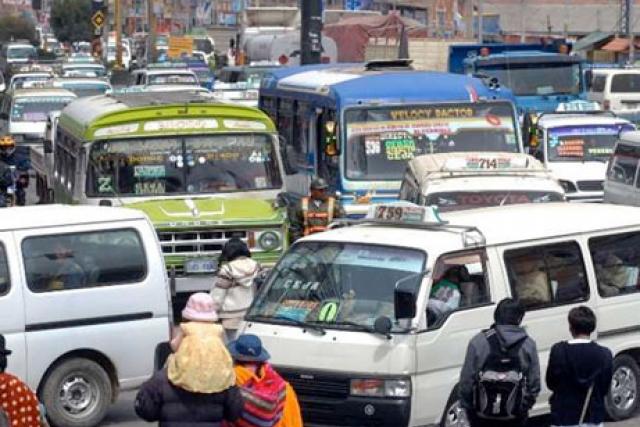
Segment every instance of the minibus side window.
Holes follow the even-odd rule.
[[[414,179],[411,173],[407,172],[402,182],[399,194],[399,199],[408,201],[414,203],[418,203],[419,196],[419,192]]]
[[[10,288],[10,277],[8,263],[5,248],[3,244],[0,244],[0,296],[4,296],[9,292]]]
[[[640,292],[640,232],[627,233],[596,237],[589,239],[589,247],[594,266],[599,294],[604,298]]]
[[[612,181],[627,185],[634,185],[636,178],[636,174],[640,157],[640,148],[623,144],[619,144],[617,146],[607,173],[607,178]]]
[[[442,256],[436,263],[432,274],[433,280],[427,307],[427,319],[428,329],[438,329],[450,313],[488,303],[491,298],[486,266],[486,256],[485,251],[472,251],[458,252]]]
[[[607,75],[597,74],[592,78],[590,91],[593,92],[603,92],[605,88],[605,86]]]
[[[37,293],[136,283],[141,281],[147,276],[147,262],[142,241],[138,233],[132,229],[122,229],[120,230],[104,230],[89,232],[49,235],[25,238],[22,244],[22,250],[28,287],[33,292]]]
[[[567,242],[505,251],[504,257],[510,286],[514,297],[519,299],[527,309],[541,308],[573,303],[588,300],[589,296],[589,288],[586,276],[582,254],[579,245],[574,242]]]

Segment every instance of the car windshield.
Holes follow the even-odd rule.
[[[478,73],[489,75],[497,78],[500,84],[511,89],[516,96],[572,95],[578,95],[581,91],[580,65],[563,63],[544,63],[540,64],[513,64],[493,65],[484,67],[478,66]]]
[[[613,152],[614,146],[620,131],[636,130],[634,126],[630,124],[623,125],[583,126],[569,126],[552,128],[547,131],[547,148],[549,161],[607,161]]]
[[[193,39],[193,50],[201,51],[205,53],[205,54],[209,54],[213,51],[213,47],[211,41],[208,39]]]
[[[272,136],[264,134],[225,134],[190,137],[167,137],[95,142],[91,149],[87,188],[87,193],[94,196],[116,193],[121,196],[154,196],[161,195],[215,193],[249,191],[281,188],[282,182]]]
[[[37,57],[37,53],[34,47],[27,46],[23,47],[13,47],[8,49],[7,54],[7,59],[18,59],[35,58]]]
[[[247,318],[277,323],[318,322],[324,327],[349,328],[361,326],[371,328],[378,317],[384,316],[394,319],[394,293],[396,282],[404,278],[416,288],[420,281],[417,274],[424,269],[426,254],[418,250],[385,246],[349,243],[304,242],[296,244],[283,256],[249,311]]]
[[[205,82],[209,81],[213,79],[213,75],[209,69],[194,69],[193,71],[201,82]]]
[[[27,97],[15,99],[11,111],[11,122],[46,122],[50,112],[63,110],[64,106],[74,99],[70,97],[48,96],[40,97]]]
[[[148,85],[174,85],[178,84],[191,85],[199,85],[197,78],[191,74],[180,73],[172,74],[167,73],[163,74],[154,75],[152,74],[148,76]]]
[[[78,84],[74,85],[63,85],[64,88],[71,91],[79,97],[86,97],[90,96],[101,95],[105,93],[110,87],[109,85],[89,84]]]
[[[426,197],[424,204],[428,206],[434,205],[439,207],[440,212],[445,212],[472,209],[477,208],[515,204],[556,202],[565,200],[563,195],[555,192],[541,191],[522,191],[518,190],[512,191],[504,190],[506,191],[484,191],[468,192],[468,191],[435,193]]]
[[[45,82],[53,80],[52,76],[46,75],[31,75],[27,76],[18,76],[14,77],[11,83],[12,89],[18,89],[24,87],[26,82]]]
[[[436,153],[480,151],[489,152],[520,152],[516,127],[515,113],[510,102],[496,102],[494,103],[469,103],[349,109],[345,112],[346,126],[346,177],[353,180],[401,180],[405,170],[407,161],[419,155]]]
[[[81,75],[83,74],[88,76],[92,75],[96,77],[104,77],[106,74],[106,68],[99,66],[92,67],[85,66],[81,67],[63,67],[63,74],[68,74],[75,73],[75,75]]]

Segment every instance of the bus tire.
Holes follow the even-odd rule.
[[[605,399],[605,406],[607,414],[611,419],[615,421],[627,419],[633,416],[636,412],[639,406],[640,376],[640,369],[636,360],[631,356],[627,354],[623,354],[616,357],[613,362],[613,376],[610,388]]]
[[[453,390],[448,400],[444,410],[440,424],[440,427],[469,427],[468,419],[460,420],[459,418],[461,409],[459,403],[458,396],[458,385]]]
[[[106,414],[113,396],[111,381],[106,371],[97,363],[91,360],[83,358],[71,358],[63,361],[53,368],[45,380],[42,388],[41,399],[47,411],[47,416],[52,426],[57,427],[94,427],[100,424]]]

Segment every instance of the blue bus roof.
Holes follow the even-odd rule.
[[[476,96],[481,100],[500,99],[514,100],[512,92],[504,88],[497,89],[491,88],[482,80],[465,75],[437,72],[405,70],[367,70],[363,64],[331,64],[277,69],[268,74],[262,81],[261,96],[277,95],[286,97],[286,93],[296,94],[295,99],[305,99],[328,104],[338,102],[343,106],[359,104],[374,104],[378,101],[389,103],[472,101]]]

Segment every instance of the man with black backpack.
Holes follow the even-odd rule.
[[[472,427],[520,427],[525,425],[528,417],[528,412],[534,404],[540,391],[540,369],[536,345],[520,325],[525,313],[523,306],[516,300],[508,297],[499,303],[494,313],[495,323],[488,329],[481,332],[472,339],[468,346],[464,364],[461,372],[459,386],[459,400]]]

